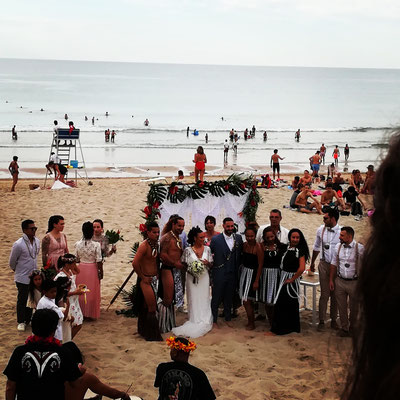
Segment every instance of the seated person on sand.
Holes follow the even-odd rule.
[[[300,177],[299,176],[295,176],[291,184],[293,190],[297,190],[300,180]]]
[[[373,190],[375,175],[374,166],[372,165],[370,165],[366,168],[368,169],[366,174],[365,181],[364,185],[361,191],[361,193],[366,194],[372,194],[374,193]]]
[[[353,186],[357,191],[360,191],[361,185],[363,182],[363,180],[361,176],[360,170],[356,169],[357,170],[353,170],[350,179],[349,186]]]
[[[343,198],[345,202],[344,210],[352,209],[353,204],[357,202],[357,199],[361,205],[365,210],[365,205],[362,200],[359,196],[359,194],[353,186],[349,186],[347,190],[343,194]]]
[[[304,186],[308,186],[311,187],[312,181],[312,176],[310,175],[308,170],[306,170],[305,169],[304,174],[300,179],[299,183]]]
[[[84,371],[83,375],[74,382],[73,386],[68,382],[65,383],[65,400],[82,400],[86,398],[85,395],[88,389],[97,394],[103,396],[107,396],[107,398],[116,399],[130,400],[130,396],[125,392],[113,388],[101,382],[95,375],[90,372],[82,365],[84,361],[80,350],[74,342],[71,341],[65,344],[61,347],[69,354],[71,360],[82,372]]]
[[[321,205],[324,206],[324,205],[331,206],[341,206],[343,210],[344,208],[344,203],[342,198],[340,198],[335,190],[333,190],[333,185],[334,184],[330,183],[326,185],[326,190],[322,193],[321,198]]]
[[[338,192],[339,191],[343,192],[342,187],[341,185],[345,183],[345,182],[339,171],[333,178],[332,182],[332,186],[334,190]]]
[[[146,225],[146,239],[140,245],[133,260],[132,265],[138,276],[137,281],[137,287],[135,303],[138,309],[138,333],[147,341],[162,341],[157,316],[157,302],[155,288],[153,285],[153,279],[158,277],[159,259],[158,241],[160,233],[159,227],[156,222],[152,222]]]
[[[298,211],[305,213],[310,213],[313,211],[314,207],[318,213],[322,215],[322,209],[321,205],[317,199],[314,199],[312,194],[309,188],[308,187],[301,184],[300,183],[298,188],[301,190],[296,199],[295,204],[298,207]],[[307,201],[308,198],[310,198],[314,201],[312,203]]]
[[[206,400],[214,400],[216,397],[206,375],[202,370],[191,365],[188,361],[190,352],[196,350],[196,344],[193,342],[181,337],[171,337],[166,340],[167,344],[170,348],[170,356],[173,362],[163,363],[159,364],[156,371],[156,376],[154,386],[159,388],[159,400],[169,399]]]

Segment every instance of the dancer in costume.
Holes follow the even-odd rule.
[[[163,300],[159,304],[159,321],[161,333],[169,332],[175,325],[175,313],[173,301],[174,299],[174,281],[173,268],[180,270],[184,267],[180,260],[183,252],[183,247],[182,240],[178,237],[183,231],[185,223],[183,218],[178,216],[171,219],[166,225],[167,232],[161,237],[160,246],[160,257],[162,262],[161,267],[161,279],[158,292],[158,296]]]
[[[302,232],[295,228],[289,231],[289,244],[281,260],[281,274],[275,302],[274,316],[271,331],[273,334],[282,335],[294,332],[300,332],[299,297],[300,292],[299,283],[299,278],[305,269],[305,265],[309,258],[309,251],[307,243]]]
[[[247,314],[248,320],[246,327],[247,330],[255,330],[254,315],[254,310],[253,301],[258,301],[258,295],[259,281],[263,264],[263,253],[261,245],[256,242],[257,229],[253,227],[246,227],[245,234],[246,241],[243,245],[242,258],[243,267],[241,272],[239,284],[239,295],[242,301]]]
[[[210,280],[208,271],[211,266],[212,260],[212,256],[210,248],[204,244],[206,237],[206,233],[201,231],[200,227],[193,227],[188,234],[188,241],[191,246],[186,248],[182,256],[181,260],[187,269],[186,284],[186,291],[188,306],[189,319],[183,325],[172,330],[175,335],[196,338],[202,336],[212,329],[213,318],[212,320],[210,289]]]
[[[272,226],[268,226],[263,231],[263,246],[264,254],[263,265],[259,288],[259,301],[265,303],[266,313],[270,323],[272,326],[273,312],[273,303],[277,292],[280,275],[280,267],[282,256],[286,249],[286,245],[282,244],[277,237],[275,232]]]
[[[133,260],[132,265],[138,276],[137,283],[136,298],[135,303],[139,310],[138,319],[138,333],[148,341],[162,341],[157,316],[156,288],[157,284],[159,263],[159,247],[158,240],[160,231],[157,222],[152,222],[147,225],[146,238],[140,245]]]

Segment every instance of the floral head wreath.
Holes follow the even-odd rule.
[[[167,345],[172,349],[175,348],[175,349],[189,353],[194,351],[195,350],[197,346],[196,345],[193,341],[188,341],[188,344],[186,345],[178,340],[177,339],[177,338],[170,336],[172,337],[167,338],[166,341]]]
[[[60,256],[61,261],[65,264],[69,264],[76,263],[77,261],[77,257],[71,254],[68,254],[68,256]]]

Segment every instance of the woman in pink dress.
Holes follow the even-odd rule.
[[[67,240],[65,235],[62,231],[64,230],[65,223],[64,218],[60,215],[54,215],[49,218],[48,225],[48,230],[46,234],[42,240],[42,256],[43,266],[46,266],[48,263],[52,266],[57,270],[57,266],[58,258],[69,252],[68,249]]]
[[[86,291],[84,295],[79,297],[79,302],[84,318],[97,319],[100,315],[100,308],[101,294],[100,281],[103,277],[102,260],[101,248],[100,244],[92,240],[94,232],[93,224],[88,221],[82,225],[83,238],[75,244],[75,254],[79,262],[80,273],[76,276],[76,286],[82,290]]]

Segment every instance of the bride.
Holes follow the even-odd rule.
[[[211,266],[212,260],[212,256],[210,248],[204,245],[206,234],[198,226],[192,228],[188,234],[188,243],[192,246],[186,248],[181,258],[181,260],[187,269],[186,280],[186,290],[189,320],[179,327],[172,329],[173,333],[178,336],[184,336],[194,338],[200,337],[210,331],[212,327],[211,298],[210,293],[210,282],[208,270]]]

